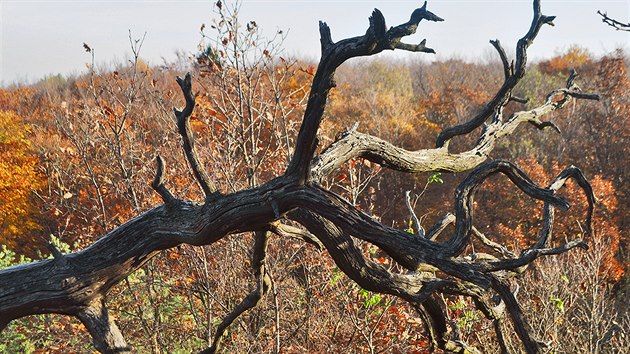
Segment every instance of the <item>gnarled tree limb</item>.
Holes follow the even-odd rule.
[[[516,57],[516,61],[514,65],[507,66],[507,58],[498,40],[491,42],[498,51],[504,66],[505,81],[490,102],[474,117],[462,124],[445,129],[438,136],[436,143],[436,147],[440,148],[446,145],[449,140],[456,136],[467,134],[479,127],[491,116],[502,109],[509,101],[512,96],[512,90],[524,76],[526,72],[527,54],[527,49],[533,42],[542,26],[545,24],[553,25],[554,16],[548,16],[542,15],[540,3],[540,0],[533,0],[533,7],[534,16],[529,31],[517,42]]]
[[[424,149],[413,151],[405,150],[377,137],[350,130],[341,135],[319,155],[315,158],[311,178],[314,183],[321,183],[328,175],[337,170],[345,163],[354,158],[363,158],[387,168],[403,172],[412,173],[428,172],[432,171],[457,172],[469,170],[486,161],[490,153],[494,148],[499,140],[513,133],[521,123],[529,123],[540,129],[548,127],[558,128],[551,122],[543,122],[541,117],[565,106],[574,98],[598,100],[599,96],[595,94],[583,94],[573,82],[577,74],[574,70],[567,81],[567,87],[555,90],[548,95],[544,104],[531,110],[516,112],[506,119],[498,119],[487,126],[474,146],[470,150],[458,153],[450,153],[446,148]]]
[[[317,134],[321,121],[329,90],[335,86],[334,75],[337,68],[347,60],[354,57],[374,55],[385,50],[393,50],[399,45],[402,38],[416,32],[419,22],[425,19],[429,21],[443,21],[441,18],[426,10],[426,1],[423,7],[415,10],[408,22],[386,30],[385,21],[381,12],[375,9],[370,19],[370,25],[365,35],[342,40],[336,43],[332,42],[329,28],[324,22],[320,22],[320,31],[322,47],[322,56],[313,80],[303,120],[296,143],[295,151],[285,174],[295,179],[300,183],[306,183],[311,169],[311,163],[317,144]],[[424,47],[424,40],[420,46]],[[427,52],[427,50],[417,50]]]

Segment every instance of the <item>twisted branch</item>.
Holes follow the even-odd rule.
[[[190,118],[195,106],[195,97],[192,91],[192,86],[190,73],[187,73],[184,79],[177,77],[177,82],[181,89],[186,102],[185,107],[181,111],[176,108],[173,109],[177,120],[177,124],[179,132],[182,137],[183,149],[195,177],[203,191],[206,198],[210,198],[217,190],[214,184],[210,179],[203,164],[201,162],[195,147],[193,132],[190,125]]]
[[[381,12],[375,9],[370,18],[370,25],[365,35],[342,40],[336,43],[332,42],[329,28],[324,22],[320,22],[320,34],[322,49],[322,55],[312,85],[302,124],[297,139],[294,153],[285,174],[299,183],[305,183],[309,178],[312,160],[317,144],[317,134],[321,121],[329,91],[335,85],[334,76],[336,69],[349,58],[378,54],[384,50],[400,49],[433,53],[433,51],[425,47],[425,40],[415,46],[401,44],[402,38],[416,32],[419,22],[425,19],[429,21],[442,21],[444,20],[427,10],[425,1],[424,6],[414,11],[408,22],[386,30],[385,20]]]
[[[159,154],[156,158],[157,168],[156,175],[151,185],[154,190],[159,194],[166,205],[172,204],[176,199],[173,195],[164,184],[163,179],[163,175],[165,168],[165,163],[163,158]]]
[[[469,170],[486,161],[490,153],[494,148],[499,140],[514,133],[521,123],[529,123],[540,129],[551,127],[560,132],[553,122],[541,121],[542,117],[564,107],[574,99],[599,100],[599,94],[582,93],[580,88],[574,82],[577,75],[574,69],[567,80],[567,87],[554,90],[548,95],[544,104],[531,110],[517,112],[504,120],[501,112],[497,112],[498,119],[487,125],[474,147],[467,151],[459,153],[451,153],[445,148],[423,149],[415,151],[408,151],[379,138],[351,129],[342,134],[319,155],[314,160],[313,167],[310,175],[312,183],[322,183],[326,178],[348,161],[355,158],[363,158],[387,168],[408,173],[416,173],[436,171],[449,172],[459,172]]]
[[[508,65],[506,55],[498,40],[490,42],[498,51],[504,67],[505,81],[493,98],[477,115],[463,124],[445,129],[438,136],[436,143],[437,148],[446,146],[448,141],[456,136],[468,134],[480,126],[491,116],[502,109],[509,101],[512,97],[512,90],[524,76],[526,72],[527,54],[527,48],[531,45],[538,34],[541,27],[545,24],[553,25],[554,16],[548,16],[542,15],[540,4],[540,0],[534,0],[533,5],[533,19],[529,31],[517,42],[516,57],[516,61],[514,65]]]

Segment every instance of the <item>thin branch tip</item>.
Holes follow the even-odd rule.
[[[511,66],[508,60],[508,58],[504,48],[503,47],[500,42],[498,38],[494,40],[490,40],[491,45],[496,49],[500,57],[500,59],[503,65],[504,71],[504,76],[506,80],[513,74],[513,66]]]
[[[630,22],[626,23],[621,22],[608,16],[606,12],[602,13],[599,9],[596,13],[603,17],[602,18],[602,22],[606,24],[611,27],[615,28],[618,31],[630,31]]]
[[[183,80],[180,76],[178,76],[176,77],[176,81],[183,90],[190,90],[192,86],[191,80],[192,81],[190,72],[187,72]]]
[[[431,12],[426,10],[427,4],[427,2],[425,2],[422,7],[415,10],[412,14],[409,22],[416,24],[417,24],[423,19],[434,22],[441,22],[445,20]]]

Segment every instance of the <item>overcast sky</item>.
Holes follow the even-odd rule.
[[[174,60],[176,51],[195,52],[200,39],[199,25],[211,22],[213,1],[199,0],[67,0],[63,1],[23,0],[0,0],[0,84],[6,85],[17,81],[31,82],[50,74],[69,74],[83,72],[91,57],[81,48],[84,41],[95,49],[98,63],[109,63],[123,60],[129,53],[128,30],[137,38],[147,33],[141,56],[151,64],[161,64],[163,59]],[[423,4],[419,1],[400,0],[362,1],[357,0],[321,1],[297,0],[243,0],[241,11],[242,23],[253,20],[270,36],[279,29],[289,32],[284,46],[287,55],[297,55],[313,59],[318,57],[319,45],[318,20],[324,20],[331,26],[333,40],[363,34],[367,27],[367,19],[375,6],[384,13],[388,25],[396,25],[407,21],[412,11]],[[489,56],[491,47],[487,40],[499,38],[508,51],[512,51],[518,38],[526,33],[531,21],[531,0],[433,0],[428,2],[428,9],[447,21],[439,23],[422,22],[417,35],[406,41],[415,42],[427,37],[427,44],[438,52],[437,59],[453,56],[469,60]],[[601,10],[623,21],[630,19],[629,0],[542,0],[543,14],[557,16],[554,27],[545,26],[529,52],[533,59],[549,57],[575,44],[588,48],[594,54],[600,56],[622,47],[628,49],[630,45],[630,33],[617,31],[603,24],[596,11]]]

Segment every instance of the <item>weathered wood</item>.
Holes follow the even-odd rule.
[[[542,15],[541,9],[540,0],[533,0],[533,6],[534,16],[529,31],[517,42],[516,57],[516,61],[515,65],[507,67],[507,62],[505,53],[497,40],[493,44],[498,51],[504,65],[505,81],[492,99],[476,116],[464,123],[456,126],[445,129],[438,136],[436,143],[436,147],[440,147],[447,146],[448,141],[456,136],[468,134],[480,126],[495,114],[494,121],[501,120],[496,116],[510,100],[512,96],[512,91],[515,87],[525,75],[526,71],[527,57],[527,49],[531,45],[538,34],[542,26],[546,24],[553,25],[554,16],[548,16]]]
[[[370,25],[365,35],[341,40],[336,43],[332,43],[329,26],[320,21],[320,29],[322,48],[322,55],[316,72],[314,76],[302,124],[298,135],[294,154],[289,164],[286,174],[295,178],[301,183],[305,183],[311,170],[311,164],[317,145],[317,134],[326,104],[329,91],[335,86],[334,74],[337,68],[347,60],[356,57],[374,55],[386,50],[395,50],[400,43],[403,37],[411,35],[416,32],[419,22],[425,19],[429,21],[444,21],[440,18],[426,9],[426,1],[424,6],[414,11],[409,21],[385,31],[385,21],[381,12],[375,9],[370,19]],[[428,50],[412,50],[416,51],[433,52]],[[400,47],[399,49],[410,49]]]
[[[195,106],[195,98],[192,89],[191,75],[188,73],[184,79],[178,77],[177,82],[181,89],[185,99],[186,104],[182,110],[174,109],[174,113],[176,117],[178,130],[182,138],[183,145],[182,146],[190,166],[195,177],[207,198],[216,193],[218,193],[214,184],[210,179],[205,168],[200,159],[194,143],[194,135],[190,125],[190,118]]]
[[[103,298],[94,301],[87,307],[78,313],[77,316],[89,331],[94,341],[94,347],[102,353],[130,353],[131,349],[127,344],[117,326],[111,317],[109,317],[107,309],[105,306]]]

